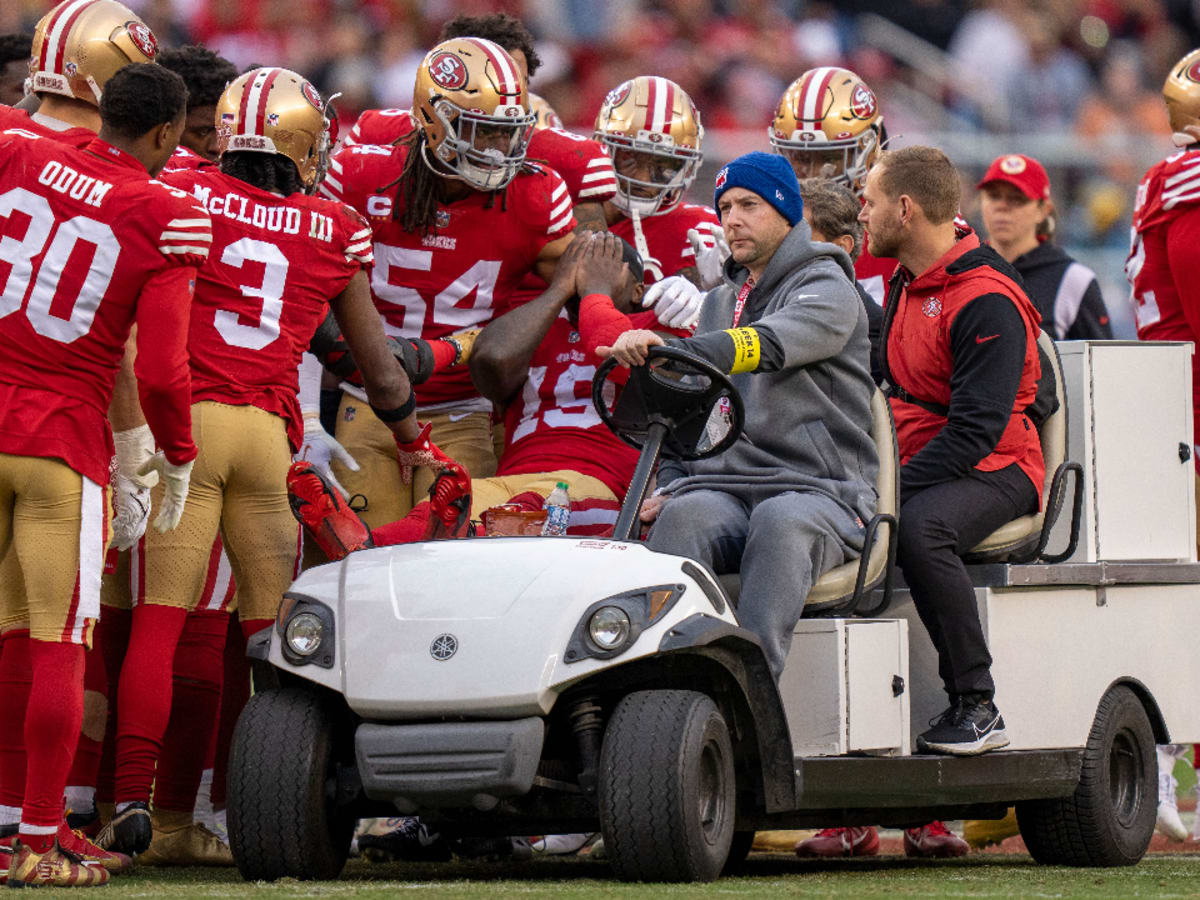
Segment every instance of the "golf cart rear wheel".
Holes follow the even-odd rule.
[[[334,879],[340,874],[347,857],[355,820],[336,804],[336,773],[333,740],[334,718],[327,702],[312,691],[290,688],[264,691],[251,697],[237,722],[232,743],[228,779],[228,822],[231,850],[241,875],[248,880],[273,880],[284,876],[302,879]]]
[[[1077,866],[1117,866],[1137,864],[1147,850],[1155,827],[1157,799],[1157,769],[1154,734],[1143,706],[1130,687],[1118,685],[1109,690],[1101,700],[1084,753],[1079,785],[1072,797],[1017,803],[1016,810],[1021,834],[1031,855],[1038,863]]]
[[[735,825],[735,778],[733,753],[727,725],[713,701],[705,694],[680,689],[631,692],[617,704],[604,732],[598,790],[601,827],[608,854],[616,875],[626,881],[668,882],[709,881],[719,876],[729,854]]]

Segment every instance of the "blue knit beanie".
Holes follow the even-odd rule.
[[[758,151],[754,151],[734,159],[721,169],[716,175],[713,205],[720,219],[719,201],[725,191],[733,187],[742,187],[757,194],[773,207],[793,226],[802,219],[803,204],[797,178],[790,164],[782,155]]]

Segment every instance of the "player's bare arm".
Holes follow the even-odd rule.
[[[114,432],[124,431],[146,424],[138,397],[137,383],[134,373],[137,331],[135,324],[131,329],[118,375],[109,409],[109,420]]]
[[[369,401],[376,410],[396,410],[407,404],[412,396],[412,386],[405,371],[388,348],[380,317],[371,299],[368,278],[365,271],[359,269],[341,293],[330,299],[330,306],[353,357],[358,362]],[[415,413],[411,411],[403,418],[386,423],[398,440],[408,442],[414,441],[420,432]]]
[[[572,233],[547,243],[542,249],[534,263],[533,270],[536,275],[548,284],[553,280],[555,268],[559,259],[573,239],[576,236]]]
[[[608,221],[605,214],[603,203],[575,203],[574,208],[574,214],[578,224],[575,230],[576,233],[587,231],[603,232],[608,230]]]
[[[546,291],[536,298],[495,319],[482,330],[475,342],[469,364],[472,381],[483,396],[497,403],[506,403],[519,391],[527,376],[530,359],[566,302],[576,294],[576,271],[580,260],[590,243],[591,234],[581,235],[560,239],[568,244],[557,260],[555,269]]]

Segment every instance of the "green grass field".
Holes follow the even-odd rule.
[[[531,898],[614,897],[836,897],[888,900],[910,897],[933,898],[1188,898],[1200,896],[1200,855],[1182,856],[1153,855],[1133,868],[1080,870],[1036,866],[1027,855],[980,855],[944,862],[912,862],[900,857],[825,862],[800,861],[783,854],[753,854],[740,875],[706,885],[629,885],[611,881],[606,863],[583,859],[539,860],[523,863],[374,864],[352,861],[340,881],[329,883],[283,881],[272,884],[246,884],[233,869],[143,869],[100,888],[95,896],[248,898],[349,897],[381,898],[408,895],[466,898],[487,894]],[[44,890],[38,897],[78,896],[78,890]]]

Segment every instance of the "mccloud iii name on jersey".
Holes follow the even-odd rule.
[[[297,234],[301,231],[302,211],[289,206],[266,206],[234,192],[213,196],[211,189],[205,186],[193,185],[193,193],[212,217],[223,216],[255,227],[285,234]],[[311,210],[306,210],[309,219],[308,236],[329,242],[333,237],[333,219]]]

